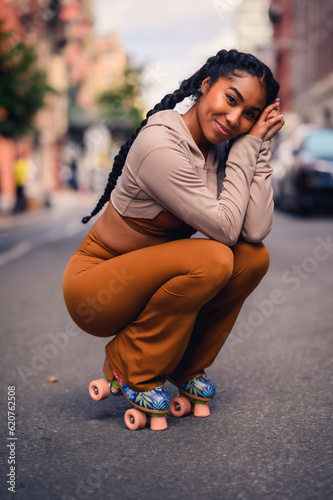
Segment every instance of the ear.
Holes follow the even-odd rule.
[[[207,77],[206,79],[202,81],[201,86],[201,92],[202,94],[206,94],[208,91],[211,85],[211,82],[210,77]]]

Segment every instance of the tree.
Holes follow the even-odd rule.
[[[9,138],[16,139],[25,135],[33,128],[33,118],[37,111],[43,107],[45,94],[53,89],[47,85],[45,72],[36,68],[36,57],[33,49],[23,42],[13,43],[11,39],[12,34],[3,30],[3,23],[0,21],[0,135]]]
[[[143,119],[144,111],[140,104],[140,79],[141,69],[127,67],[124,71],[122,76],[121,83],[100,94],[97,101],[101,108],[102,115],[109,120],[110,120],[115,127],[126,127],[133,130],[137,128]]]

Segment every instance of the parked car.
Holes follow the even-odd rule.
[[[301,125],[297,129],[288,141],[284,141],[278,146],[272,159],[273,169],[272,183],[273,187],[275,204],[280,208],[298,213],[309,213],[317,208],[333,208],[333,129],[322,128],[314,126]]]

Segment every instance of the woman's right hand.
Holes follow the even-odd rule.
[[[248,134],[258,138],[264,142],[272,139],[277,132],[282,128],[285,123],[283,116],[280,111],[280,99],[276,99],[274,103],[266,107],[261,113],[259,118],[252,128],[248,133]]]

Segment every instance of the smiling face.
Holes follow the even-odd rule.
[[[249,131],[255,123],[256,119],[265,106],[267,95],[265,88],[261,83],[258,78],[247,73],[243,72],[238,72],[239,76],[230,75],[226,77],[219,78],[214,84],[210,85],[210,79],[208,78],[201,83],[202,95],[196,104],[183,116],[184,120],[197,144],[204,154],[208,151],[210,144],[218,144],[234,138]]]

